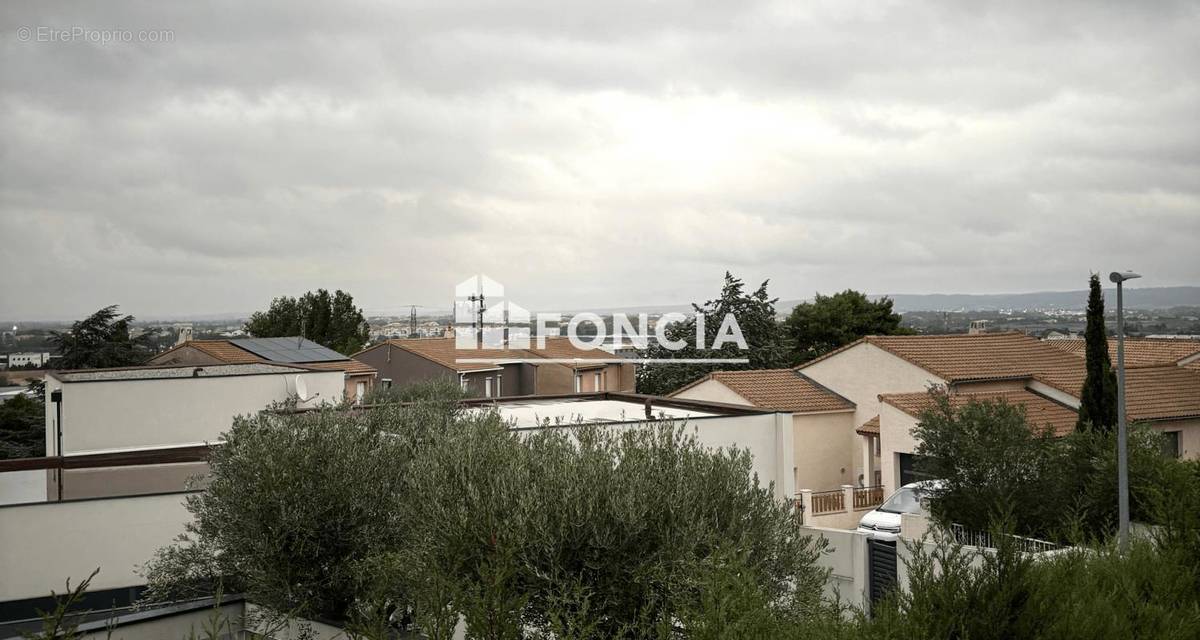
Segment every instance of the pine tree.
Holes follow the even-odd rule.
[[[1081,395],[1081,401],[1076,429],[1081,431],[1089,428],[1104,431],[1110,430],[1117,424],[1117,382],[1109,355],[1104,319],[1104,305],[1099,276],[1094,274],[1090,277],[1090,290],[1087,311],[1087,324],[1085,333],[1086,347],[1086,376]]]

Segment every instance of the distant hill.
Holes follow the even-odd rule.
[[[898,312],[915,311],[991,311],[1005,309],[1042,309],[1081,310],[1086,308],[1087,290],[1000,294],[870,294],[871,299],[885,295],[894,301],[894,307]],[[1132,309],[1164,309],[1180,306],[1200,306],[1200,286],[1180,286],[1176,287],[1163,287],[1127,288],[1125,298],[1126,307]],[[691,312],[691,305],[675,304],[591,310],[602,314],[617,311],[633,314],[642,313]],[[808,299],[780,300],[776,305],[777,313],[788,313],[797,304],[812,300]],[[1106,302],[1110,308],[1115,307],[1115,289],[1105,289]]]
[[[1008,294],[889,294],[897,311],[933,311],[1021,309],[1060,309],[1069,310],[1085,308],[1088,294],[1086,290],[1073,291],[1020,293]],[[1151,309],[1164,309],[1177,306],[1200,306],[1200,286],[1180,286],[1173,287],[1126,288],[1124,304],[1128,308]],[[1114,307],[1116,294],[1114,289],[1105,289],[1106,306]],[[788,307],[795,306],[793,301]]]

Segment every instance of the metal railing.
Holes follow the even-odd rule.
[[[1014,543],[1021,552],[1028,553],[1038,553],[1056,550],[1063,547],[1052,542],[1008,534],[994,534],[990,532],[969,530],[959,524],[950,524],[949,529],[950,536],[959,544],[992,549],[996,548],[996,536],[1004,536]]]
[[[840,512],[845,510],[845,492],[839,489],[830,491],[816,492],[812,493],[811,500],[813,515],[818,515],[826,513]]]
[[[873,508],[883,503],[884,495],[884,488],[880,485],[857,488],[853,491],[853,508],[856,510],[863,510]]]

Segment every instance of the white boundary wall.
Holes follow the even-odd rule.
[[[286,373],[180,378],[63,382],[51,375],[46,375],[46,403],[47,455],[69,455],[127,449],[142,449],[214,442],[231,427],[235,416],[253,414],[296,393],[295,384],[298,375],[304,379],[308,394],[319,394],[305,407],[328,401],[336,402],[343,396],[344,374],[340,371],[295,371]],[[51,391],[62,391],[62,453],[57,451],[56,405],[51,401]]]
[[[74,586],[98,567],[99,572],[91,584],[92,591],[145,584],[135,569],[147,562],[158,548],[165,546],[181,533],[191,516],[184,506],[185,493],[160,495],[70,501],[0,507],[0,601],[48,596],[52,589],[61,592],[68,576]]]

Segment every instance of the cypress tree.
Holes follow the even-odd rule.
[[[1087,323],[1085,332],[1086,348],[1086,377],[1082,390],[1076,430],[1080,431],[1088,428],[1106,431],[1110,430],[1117,424],[1117,380],[1110,360],[1104,318],[1104,304],[1099,277],[1094,273],[1090,279],[1090,289],[1087,310]]]

